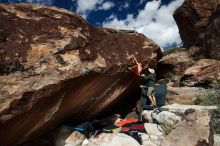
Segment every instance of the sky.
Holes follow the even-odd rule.
[[[64,8],[72,11],[79,14],[85,18],[89,23],[97,27],[103,27],[119,29],[124,29],[135,30],[140,33],[142,33],[147,37],[151,39],[159,45],[163,49],[178,46],[182,44],[178,28],[173,18],[173,14],[176,9],[182,4],[184,0],[0,0],[1,3],[12,3],[27,2],[40,4],[47,5],[51,5]]]

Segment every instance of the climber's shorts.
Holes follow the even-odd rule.
[[[155,88],[153,87],[148,87],[147,96],[155,96]]]

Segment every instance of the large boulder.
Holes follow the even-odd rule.
[[[158,67],[159,73],[162,73],[164,77],[165,76],[173,76],[170,74],[180,75],[188,68],[192,66],[194,62],[193,59],[190,54],[186,51],[179,51],[172,53],[165,56],[159,60]]]
[[[98,115],[105,110],[115,106],[117,102],[125,97],[129,98],[133,89],[136,85],[138,80],[137,76],[131,72],[126,71],[128,66],[132,65],[131,57],[135,56],[144,66],[149,63],[154,67],[162,54],[160,48],[152,41],[143,35],[133,31],[117,30],[100,28],[96,28],[87,23],[82,17],[67,10],[54,7],[47,7],[39,5],[27,4],[22,3],[12,5],[0,4],[0,109],[0,137],[5,137],[0,140],[0,145],[15,145],[20,144],[27,140],[37,136],[57,126],[65,120],[69,118],[73,120],[88,120]]]
[[[199,46],[202,48],[202,52],[204,56],[211,58],[215,58],[219,59],[220,54],[219,53],[220,51],[219,42],[220,37],[219,32],[220,28],[219,27],[219,8],[220,0],[185,0],[182,6],[176,10],[174,14],[174,18],[179,28],[180,34],[181,37],[183,42],[186,47],[190,47],[194,45]]]
[[[176,72],[180,74],[183,71],[192,65],[194,61],[193,60],[193,59],[187,51],[180,51],[178,52],[172,53],[163,57],[159,62],[163,62],[161,63],[166,64],[172,65],[175,69]]]
[[[183,119],[183,121],[176,125],[174,129],[163,139],[163,146],[177,146],[175,145],[182,146],[212,146],[214,143],[212,126],[211,125],[211,118],[209,114],[209,112],[205,111],[201,112],[195,112],[188,114],[185,115]]]
[[[209,53],[206,55],[211,58],[215,58],[219,60],[220,60],[220,5],[218,5],[214,12],[213,13],[213,14],[211,18],[211,25],[209,27],[207,32],[205,36],[205,41],[203,45],[204,47],[204,52],[205,52]]]
[[[184,71],[182,78],[180,80],[183,85],[190,86],[200,85],[213,86],[217,84],[220,80],[220,61],[211,59],[202,59],[198,61],[193,65],[193,66]]]

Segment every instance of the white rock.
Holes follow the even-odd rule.
[[[171,112],[167,111],[163,111],[159,113],[157,113],[153,112],[152,115],[153,119],[154,119],[161,124],[167,124],[172,126],[179,122],[180,120],[181,122],[181,117]]]
[[[141,134],[142,140],[143,141],[150,141],[151,140],[150,135],[146,134]]]
[[[151,141],[144,141],[143,144],[143,146],[159,146]]]
[[[163,146],[162,141],[164,138],[164,136],[162,136],[150,135],[151,141],[156,144],[161,146],[162,144]]]
[[[84,135],[77,131],[75,131],[66,139],[65,144],[65,146],[80,146],[85,139],[86,139],[85,135]]]
[[[214,137],[214,146],[220,146],[220,134],[215,134]]]
[[[86,139],[82,142],[82,146],[86,145],[90,142],[88,141],[90,140]]]
[[[160,146],[161,144],[162,139],[163,141],[164,136],[159,136],[153,135],[143,134],[142,133],[141,138],[142,136],[143,146]]]
[[[147,133],[147,134],[152,135],[163,135],[163,132],[158,129],[159,127],[160,129],[160,126],[156,124],[146,123],[145,122],[144,126]]]
[[[89,143],[85,146],[140,146],[140,144],[133,138],[125,134],[121,133],[113,134],[109,134],[103,133],[101,134],[100,134],[98,138],[91,138]]]
[[[142,113],[143,119],[147,120],[149,123],[153,123],[153,120],[151,115],[153,111],[151,110],[144,110]]]
[[[65,146],[72,146],[72,144],[65,144]]]
[[[151,140],[155,141],[159,140],[159,136],[153,135],[149,135]]]
[[[163,108],[170,109],[168,110],[176,113],[183,113],[188,109],[193,109],[197,111],[213,110],[217,109],[219,107],[215,106],[207,106],[191,105],[186,105],[172,104],[173,105],[168,105],[161,107]]]

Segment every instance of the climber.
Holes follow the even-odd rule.
[[[134,72],[135,72],[135,74],[140,76],[141,73],[143,68],[142,69],[142,64],[138,62],[136,58],[133,56],[133,61],[137,64],[135,65],[134,66],[129,68],[131,70]]]
[[[155,91],[155,87],[156,77],[155,70],[151,68],[148,68],[148,70],[150,73],[147,77],[145,74],[141,74],[142,70],[143,70],[142,63],[139,63],[135,57],[133,55],[133,59],[136,64],[132,67],[128,69],[132,70],[136,74],[144,78],[147,82],[147,84],[143,86],[144,85],[140,85],[140,86],[142,89],[142,95],[143,97],[146,93],[148,97],[151,102],[151,105],[156,105]],[[145,104],[145,101],[141,101],[144,102],[141,104]],[[147,88],[147,92],[146,90]]]
[[[147,82],[147,84],[143,86],[144,85],[139,86],[143,89],[141,90],[145,90],[146,86],[148,88],[147,91],[147,95],[150,101],[151,101],[151,105],[156,105],[155,90],[156,77],[155,70],[151,68],[148,68],[148,70],[150,73],[150,74],[146,76],[145,74],[141,74],[141,78],[142,76]]]

